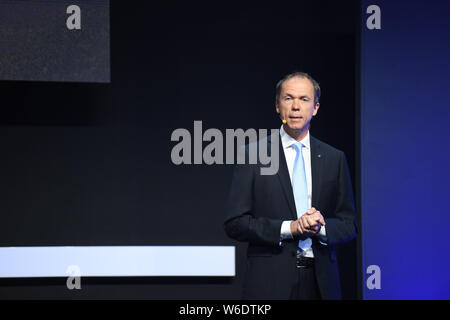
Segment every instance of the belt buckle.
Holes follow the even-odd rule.
[[[303,265],[301,265],[301,259],[303,256],[303,251],[301,250],[297,250],[296,257],[296,267],[299,268],[307,268],[307,266]]]
[[[310,258],[304,256],[302,250],[297,250],[296,259],[296,267],[299,268],[308,268],[312,267],[312,265],[311,261],[309,261]],[[303,265],[302,263],[303,261]]]

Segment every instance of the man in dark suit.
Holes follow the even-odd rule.
[[[306,73],[297,72],[285,76],[276,86],[276,110],[283,122],[279,136],[274,137],[279,140],[279,169],[275,175],[260,175],[260,164],[236,164],[226,210],[225,231],[231,238],[241,241],[248,242],[247,263],[243,294],[244,298],[253,299],[341,299],[341,294],[335,250],[336,245],[351,240],[356,234],[354,201],[347,162],[344,153],[309,135],[310,120],[317,114],[319,107],[320,88],[317,82]],[[274,136],[267,137],[269,145]]]

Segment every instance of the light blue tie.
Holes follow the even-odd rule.
[[[302,142],[298,142],[293,145],[297,153],[294,164],[292,179],[292,184],[295,203],[298,218],[305,214],[308,209],[308,193],[306,175],[303,156],[302,155]],[[303,251],[311,247],[312,242],[311,238],[307,238],[304,240],[299,240],[299,246]]]

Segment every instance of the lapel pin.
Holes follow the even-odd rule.
[[[318,154],[317,157],[320,158],[321,158],[321,154]]]

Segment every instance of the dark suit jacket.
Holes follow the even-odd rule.
[[[295,263],[298,240],[285,240],[280,247],[280,234],[282,221],[297,219],[292,187],[281,141],[279,137],[279,169],[276,175],[260,175],[261,164],[244,164],[235,166],[226,211],[225,230],[228,236],[239,241],[248,242],[247,265],[243,294],[246,299],[288,299],[297,276]],[[317,139],[310,136],[312,183],[312,206],[321,212],[326,222],[327,246],[322,245],[314,236],[312,246],[315,259],[315,266],[317,281],[322,299],[341,299],[340,283],[334,246],[352,239],[356,233],[354,201],[348,167],[344,153]],[[267,137],[270,143],[271,137]],[[248,144],[245,151],[248,152]]]

